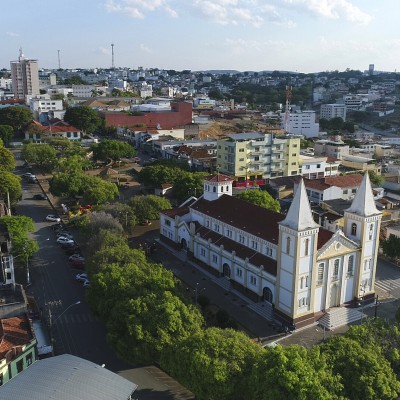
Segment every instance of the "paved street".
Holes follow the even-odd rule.
[[[398,299],[400,296],[400,267],[390,262],[383,259],[379,259],[377,268],[376,277],[376,290],[379,296],[383,298],[389,297]]]
[[[52,315],[55,354],[67,353],[79,356],[100,365],[105,364],[105,367],[138,384],[139,388],[135,393],[135,399],[141,400],[152,399],[158,400],[188,399],[193,398],[191,394],[175,381],[156,367],[133,367],[118,359],[106,342],[106,331],[104,325],[91,312],[85,301],[85,289],[74,278],[79,271],[69,265],[67,257],[56,241],[55,235],[51,228],[52,223],[45,221],[46,215],[53,213],[50,203],[45,200],[33,200],[33,195],[41,192],[39,185],[23,182],[23,197],[17,208],[18,214],[29,216],[34,220],[36,228],[33,237],[38,241],[40,248],[39,252],[28,262],[32,284],[27,287],[27,294],[35,297],[39,305],[46,314],[49,309]],[[21,262],[18,272],[19,279],[22,283],[26,284],[26,273],[25,262]],[[16,173],[21,174],[25,171],[19,166]],[[79,300],[80,304],[72,305]]]

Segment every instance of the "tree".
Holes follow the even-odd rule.
[[[52,170],[56,164],[57,160],[57,152],[53,147],[48,144],[41,144],[29,143],[23,146],[21,157],[28,162],[34,164],[47,170]]]
[[[32,114],[29,108],[22,106],[14,106],[10,107],[0,109],[0,125],[7,125],[12,127],[15,131],[19,131],[23,127],[29,124],[32,120]]]
[[[120,194],[117,187],[114,183],[105,181],[99,177],[91,176],[85,176],[84,183],[84,187],[82,188],[84,201],[89,204],[95,204],[97,205],[112,201]]]
[[[382,186],[385,181],[384,177],[380,175],[378,175],[375,171],[369,170],[371,171],[368,171],[369,176],[371,183],[372,183],[377,186]]]
[[[13,153],[8,149],[0,145],[0,170],[8,171],[10,172],[14,170],[16,166],[16,162]]]
[[[11,139],[12,139],[14,135],[14,131],[12,126],[8,125],[0,125],[0,138],[3,142],[4,144],[8,144]]]
[[[6,171],[0,171],[0,193],[4,200],[7,200],[9,196],[10,204],[14,204],[20,200],[22,195],[21,184],[21,179],[19,176],[15,175],[10,172]]]
[[[82,194],[84,186],[85,179],[85,175],[82,173],[78,173],[57,173],[50,179],[49,184],[49,189],[52,194],[59,197],[65,196],[71,198]]]
[[[126,232],[134,228],[137,223],[137,218],[132,209],[129,205],[122,203],[117,202],[117,203],[106,205],[101,208],[108,214],[110,214],[119,221],[119,222],[124,228]]]
[[[273,199],[271,195],[265,191],[255,190],[247,190],[239,194],[237,197],[243,200],[259,206],[273,211],[280,212],[280,205],[278,200]]]
[[[165,210],[173,208],[170,203],[167,199],[157,196],[153,195],[142,195],[130,198],[129,204],[132,208],[134,214],[135,214],[139,221],[152,220],[158,219],[160,211]]]
[[[390,234],[388,239],[384,240],[380,242],[382,249],[384,255],[392,259],[395,259],[400,257],[400,238],[392,234]]]
[[[174,194],[178,200],[186,200],[189,196],[193,196],[200,197],[203,193],[203,184],[205,173],[192,173],[183,171],[180,178],[175,181],[173,189]]]
[[[390,400],[395,399],[400,390],[400,384],[389,363],[384,357],[380,348],[376,346],[368,346],[367,343],[361,343],[348,337],[332,336],[328,342],[321,346],[321,352],[326,356],[327,364],[331,367],[334,374],[340,376],[343,387],[343,395],[347,398],[354,400]]]
[[[79,174],[88,169],[92,166],[91,162],[87,159],[79,155],[75,155],[65,158],[61,158],[58,160],[57,171],[62,173],[73,174]]]
[[[91,108],[87,106],[79,106],[75,107],[68,107],[65,113],[64,120],[70,124],[82,130],[84,133],[89,134],[93,133],[101,124],[101,119],[96,111]]]
[[[135,151],[131,145],[125,142],[114,140],[104,140],[99,143],[92,146],[94,160],[102,160],[106,161],[107,160],[118,161],[124,157],[131,157],[135,155]]]
[[[260,352],[265,352],[262,348],[254,343],[243,333],[230,329],[209,328],[174,344],[163,352],[161,359],[161,367],[193,391],[196,395],[196,399],[202,400],[249,399],[248,377],[256,364]],[[257,399],[265,398],[269,390]]]
[[[22,255],[29,258],[33,256],[33,254],[37,252],[39,248],[37,241],[29,238],[28,233],[33,232],[35,228],[33,221],[31,218],[24,216],[5,216],[0,219],[0,224],[4,225],[9,233],[12,244],[12,249],[13,253],[18,255]]]
[[[203,324],[203,319],[198,309],[193,305],[187,305],[170,291],[164,291],[160,293],[151,292],[133,299],[123,299],[118,304],[117,312],[112,312],[108,322],[109,332],[108,337],[111,343],[119,354],[128,357],[130,361],[143,363],[158,362],[163,351],[173,344],[193,335],[200,331]]]
[[[318,347],[308,350],[301,346],[293,346],[285,347],[277,346],[261,353],[258,361],[249,378],[249,384],[252,389],[246,399],[252,400],[263,399],[289,399],[300,400],[317,399],[321,400],[344,399],[341,395],[342,387],[339,376],[332,373],[331,369],[327,363],[324,356],[320,352]]]

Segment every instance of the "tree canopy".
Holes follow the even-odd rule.
[[[7,200],[8,196],[9,196],[11,204],[15,204],[20,200],[22,195],[21,182],[21,178],[18,176],[10,172],[0,170],[0,194],[2,195],[3,199]]]
[[[391,233],[387,239],[380,242],[384,255],[390,258],[395,259],[400,257],[400,238],[392,234]]]
[[[10,172],[14,170],[16,166],[16,163],[15,158],[12,152],[8,149],[4,147],[0,144],[0,170],[8,171]]]
[[[135,151],[132,146],[128,143],[115,140],[104,140],[99,143],[92,146],[94,160],[101,160],[105,161],[108,160],[117,161],[124,157],[131,157],[135,155]]]
[[[91,108],[87,106],[79,106],[75,107],[68,107],[65,113],[64,120],[70,124],[80,129],[86,134],[90,134],[92,133],[101,126],[101,119],[96,111]]]
[[[41,144],[29,143],[24,145],[21,155],[23,159],[32,164],[36,164],[38,166],[47,170],[52,170],[56,164],[57,160],[57,153],[55,149],[51,145],[47,144]]]
[[[0,138],[3,142],[4,144],[8,144],[10,140],[14,137],[14,130],[12,126],[10,125],[0,125]]]
[[[20,130],[23,127],[28,125],[32,120],[32,114],[29,108],[22,106],[14,106],[10,107],[0,109],[0,125],[7,125],[12,127],[16,131]]]
[[[154,195],[141,195],[139,196],[135,196],[130,199],[129,203],[134,213],[139,221],[152,220],[158,219],[160,211],[173,208],[167,199]]]
[[[263,191],[257,190],[251,189],[253,190],[247,190],[239,194],[237,197],[248,202],[273,211],[280,212],[280,206],[279,202],[270,195],[267,191]]]

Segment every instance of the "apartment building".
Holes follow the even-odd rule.
[[[266,179],[272,177],[294,175],[298,174],[300,143],[300,138],[285,136],[277,138],[272,134],[269,133],[265,134],[257,132],[250,132],[248,133],[241,133],[229,134],[224,138],[217,141],[217,164],[221,172],[228,175],[236,177],[235,185],[240,187],[255,184],[264,184]]]
[[[319,123],[316,123],[316,116],[315,111],[297,111],[289,114],[289,122],[287,128],[289,134],[297,135],[301,135],[307,137],[317,137],[319,134]]]
[[[326,156],[341,160],[344,156],[349,154],[349,145],[345,144],[343,141],[339,140],[335,141],[329,140],[319,140],[314,143],[314,156]]]
[[[10,64],[11,68],[12,88],[15,98],[24,98],[29,95],[40,95],[39,82],[39,69],[37,60],[30,59],[26,59],[22,51],[22,48],[20,48],[20,53],[17,61],[11,61]]]
[[[344,104],[338,104],[334,103],[336,104],[327,104],[321,105],[320,114],[320,118],[326,119],[329,120],[338,117],[342,118],[344,122],[346,119],[346,105]]]

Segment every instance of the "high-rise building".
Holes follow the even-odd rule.
[[[343,121],[346,121],[346,105],[344,104],[335,103],[333,104],[325,104],[321,105],[320,114],[320,118],[326,119],[329,120],[334,118],[339,117],[343,119]]]
[[[22,52],[22,48],[20,48],[20,53],[17,61],[10,61],[11,68],[12,84],[12,88],[15,98],[24,98],[29,95],[35,96],[40,94],[39,85],[39,74],[38,61],[34,60],[26,59]]]

